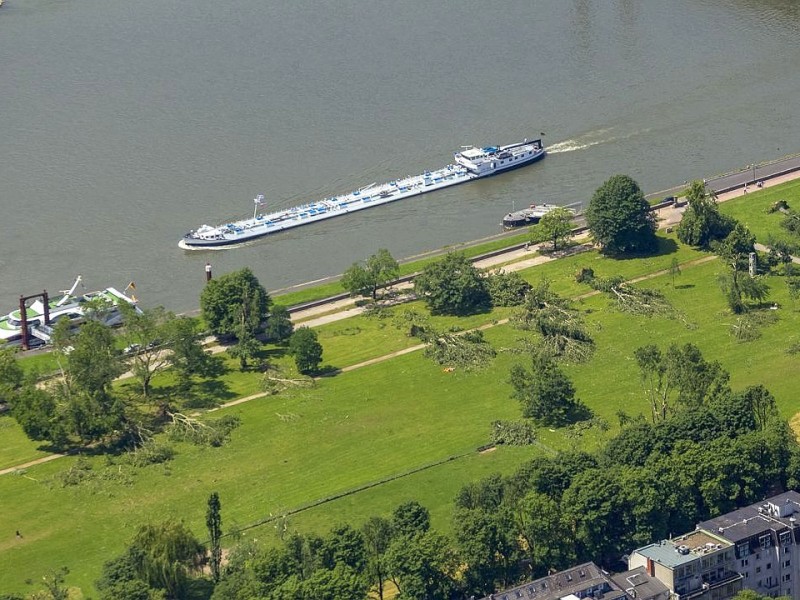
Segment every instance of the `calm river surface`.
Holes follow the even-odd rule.
[[[340,0],[336,2],[231,0],[5,0],[0,19],[0,312],[12,309],[19,294],[66,288],[80,272],[90,290],[135,281],[142,304],[180,311],[197,307],[207,259],[217,275],[249,265],[268,290],[336,274],[383,246],[399,259],[445,245],[497,233],[503,213],[533,202],[584,202],[610,174],[629,173],[648,192],[800,151],[800,43],[800,4],[791,0],[547,0],[400,2]],[[191,254],[176,247],[186,230],[250,213],[254,195],[263,192],[272,208],[285,207],[448,164],[461,144],[510,143],[543,132],[551,154],[541,163],[515,172],[280,234],[241,249]]]

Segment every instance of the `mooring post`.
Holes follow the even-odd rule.
[[[27,312],[25,302],[26,301],[24,296],[20,294],[19,308],[20,312],[21,328],[22,339],[21,340],[22,350],[29,350],[28,328],[27,317]]]
[[[206,279],[207,283],[212,280],[212,267],[211,265],[208,261],[205,266]]]

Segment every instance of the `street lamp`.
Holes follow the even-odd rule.
[[[756,181],[756,164],[754,163],[752,164],[753,176],[753,182],[755,185]]]

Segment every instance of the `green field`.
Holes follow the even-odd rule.
[[[683,267],[674,284],[666,273],[638,284],[663,290],[684,318],[647,318],[618,313],[601,294],[578,301],[599,350],[589,363],[566,366],[580,397],[607,425],[609,429],[538,431],[543,448],[499,448],[483,455],[476,450],[488,441],[491,420],[519,418],[519,407],[509,397],[508,368],[524,358],[512,351],[524,334],[504,324],[488,328],[484,335],[500,353],[487,369],[473,373],[444,371],[417,352],[318,380],[315,388],[291,390],[224,410],[242,418],[229,443],[221,448],[200,448],[181,443],[174,461],[137,469],[114,457],[66,458],[0,478],[5,533],[0,538],[0,591],[26,591],[25,579],[36,580],[51,568],[67,565],[71,571],[67,581],[90,594],[103,561],[119,552],[140,524],[170,517],[182,518],[203,539],[206,498],[216,490],[222,499],[224,526],[246,529],[246,536],[268,541],[276,539],[276,526],[303,531],[324,531],[338,521],[359,522],[374,514],[388,514],[398,503],[414,498],[430,508],[437,529],[449,531],[452,497],[462,484],[495,471],[508,473],[538,452],[579,447],[592,450],[618,430],[617,412],[647,412],[632,351],[645,343],[696,343],[708,360],[718,360],[731,372],[734,389],[762,382],[775,394],[781,413],[788,418],[800,410],[794,378],[798,358],[785,350],[799,339],[800,312],[793,307],[781,277],[769,278],[777,322],[764,328],[760,339],[740,344],[729,333],[735,318],[729,314],[714,278],[723,266],[717,261],[698,262],[707,255],[679,246],[672,236],[664,236],[659,256],[615,261],[590,252],[523,271],[530,282],[548,278],[559,293],[574,297],[591,291],[572,277],[580,267],[591,267],[600,277],[619,274],[629,279],[664,271],[676,256]],[[418,343],[394,326],[392,319],[361,316],[320,327],[325,364],[341,369]],[[0,417],[0,468],[41,455],[8,416]],[[247,396],[261,389],[260,374],[230,369],[222,381],[229,397]],[[505,309],[464,319],[432,318],[437,328],[466,327],[495,323],[510,313]],[[81,460],[93,467],[80,486],[62,486],[63,473]],[[742,209],[738,200],[723,205],[727,211],[756,209],[763,191],[746,197],[749,206]],[[800,186],[779,193],[800,203]],[[282,521],[267,521],[272,516],[304,508]],[[421,302],[393,309],[425,311]],[[17,528],[25,535],[21,541],[12,536]],[[170,384],[167,376],[156,385]]]

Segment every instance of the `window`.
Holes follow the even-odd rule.
[[[790,546],[786,546],[785,548],[784,546],[784,554],[790,554],[791,550],[791,548]]]
[[[749,559],[742,559],[741,562],[741,566],[744,567],[748,566],[749,562]]]
[[[787,574],[783,575],[783,581],[786,582],[791,580],[791,574]]]
[[[766,569],[769,570],[771,569],[771,563],[767,563],[766,565]]]
[[[759,536],[759,543],[761,548],[766,549],[770,547],[771,545],[771,537],[768,533],[763,535]]]
[[[737,551],[740,557],[742,558],[747,556],[751,553],[750,552],[749,544],[745,543],[743,544],[739,544],[737,547]]]
[[[792,542],[792,536],[790,531],[785,531],[780,533],[780,543],[785,546],[791,544]]]
[[[761,572],[761,568],[762,567],[758,566],[756,568],[756,573],[760,573]]]
[[[786,568],[790,566],[790,560],[785,560],[783,563],[783,567]]]

